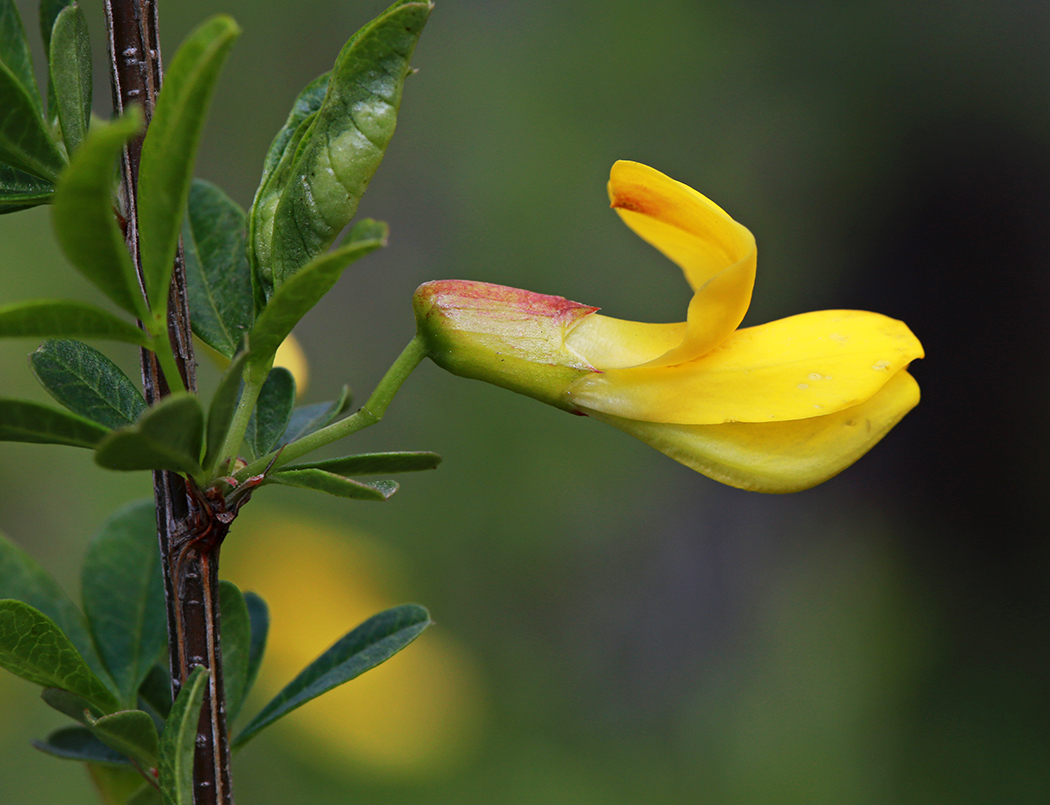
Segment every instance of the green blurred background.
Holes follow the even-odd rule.
[[[272,692],[336,637],[379,608],[410,599],[427,605],[438,623],[410,649],[335,697],[310,704],[252,743],[234,762],[238,802],[504,805],[615,803],[1044,803],[1050,800],[1050,559],[1042,489],[1047,488],[1050,189],[1050,4],[883,0],[879,2],[440,0],[416,53],[395,139],[360,211],[391,223],[390,247],[358,264],[296,331],[312,366],[305,402],[328,400],[347,382],[362,400],[413,333],[409,296],[420,282],[441,277],[482,279],[570,297],[629,320],[681,320],[689,296],[677,270],[628,231],[606,207],[606,172],[618,157],[646,162],[707,194],[755,233],[761,259],[749,324],[825,307],[869,308],[908,321],[930,355],[913,367],[925,399],[865,460],[821,488],[789,497],[764,497],[721,487],[607,427],[421,366],[383,420],[346,449],[433,449],[446,457],[438,472],[407,477],[389,504],[356,504],[293,490],[266,489],[244,511],[222,553],[228,577],[274,604],[273,655],[259,684]],[[267,146],[300,86],[329,67],[344,39],[386,5],[382,1],[164,0],[160,7],[164,54],[207,14],[227,10],[244,26],[216,96],[197,171],[248,206]],[[149,494],[148,478],[97,471],[85,450],[3,444],[0,468],[0,526],[76,593],[79,559],[102,519],[119,504]],[[27,744],[63,723],[27,683],[0,675],[0,804],[94,803],[81,767],[47,758]],[[0,303],[38,296],[100,297],[55,251],[46,209],[0,218]],[[0,342],[0,394],[46,400],[24,362],[33,342]],[[100,2],[85,0],[99,67],[95,111],[108,115]],[[105,347],[133,373],[133,350]],[[18,2],[35,38],[36,5]],[[217,376],[202,357],[203,386]]]

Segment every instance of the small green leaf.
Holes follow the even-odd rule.
[[[350,234],[350,243],[314,259],[290,279],[279,287],[256,320],[249,339],[252,352],[252,362],[249,370],[257,373],[268,370],[276,350],[303,316],[316,305],[338,280],[344,269],[356,260],[385,244],[385,225],[372,221],[361,221]],[[367,235],[362,238],[355,237],[355,233]],[[376,230],[382,226],[382,235]]]
[[[201,180],[194,180],[190,190],[187,215],[183,228],[183,241],[186,263],[186,277],[191,321],[194,333],[209,346],[227,358],[233,358],[254,320],[254,304],[251,274],[245,254],[245,213],[217,187]]]
[[[177,244],[185,213],[197,148],[215,83],[229,50],[241,30],[229,16],[219,15],[204,22],[184,40],[165,73],[165,79],[143,143],[140,166],[138,207],[141,264],[147,287],[150,308],[159,319],[164,319]]]
[[[107,428],[112,429],[132,425],[146,408],[146,403],[135,384],[106,356],[84,343],[72,340],[53,339],[44,342],[29,358],[31,369],[45,390],[68,409]]]
[[[42,118],[42,109],[32,64],[30,49],[23,25],[13,0],[0,0],[0,60],[13,74],[35,102],[37,115]]]
[[[322,470],[342,476],[351,476],[381,474],[390,474],[434,469],[441,463],[441,456],[431,452],[388,452],[384,453],[360,454],[287,466],[283,470],[288,471],[312,468]]]
[[[221,642],[227,721],[233,723],[242,705],[246,691],[251,644],[251,630],[250,617],[245,598],[237,587],[231,582],[224,580],[220,582],[220,614]]]
[[[306,469],[284,470],[271,473],[264,482],[320,491],[340,497],[359,500],[384,501],[396,492],[399,486],[395,481],[384,480],[367,483],[361,482],[319,469]]]
[[[143,320],[148,316],[136,275],[114,212],[113,183],[113,168],[126,142],[141,129],[141,115],[135,106],[124,117],[112,123],[93,126],[63,174],[54,194],[52,217],[57,239],[65,255],[82,274],[122,309]]]
[[[18,170],[0,162],[0,214],[12,213],[51,202],[55,186],[51,181],[38,178],[27,173]]]
[[[142,710],[124,710],[96,719],[88,719],[87,727],[93,735],[109,747],[137,761],[146,769],[156,768],[158,764],[159,746],[159,738],[156,726],[151,716]]]
[[[25,300],[0,307],[0,337],[72,337],[104,339],[135,344],[141,346],[149,346],[150,342],[145,333],[136,326],[92,305],[75,301],[61,300]]]
[[[145,783],[131,796],[126,801],[123,805],[163,805],[163,799],[161,794],[158,789],[149,783]]]
[[[125,706],[135,706],[139,688],[165,650],[167,642],[167,626],[162,577],[158,550],[156,513],[153,499],[127,504],[108,518],[102,525],[89,546],[81,574],[83,607],[98,650],[115,683]]]
[[[278,367],[271,370],[260,392],[257,403],[246,430],[245,438],[254,455],[260,458],[270,452],[284,433],[289,422],[295,401],[296,389],[294,377],[287,368]]]
[[[235,414],[241,394],[244,370],[250,353],[242,352],[230,364],[221,377],[209,407],[207,426],[207,446],[205,466],[213,470],[212,464],[218,457],[218,453],[226,437]]]
[[[294,409],[287,427],[278,444],[287,444],[302,438],[328,425],[340,415],[349,409],[351,402],[351,398],[348,385],[343,387],[340,397],[333,401],[305,406]]]
[[[54,709],[85,725],[88,723],[88,715],[96,719],[105,715],[91,704],[80,697],[60,688],[44,688],[41,692],[41,697],[44,702]]]
[[[41,0],[39,4],[39,19],[41,35],[44,43],[44,52],[50,52],[50,39],[55,22],[58,16],[62,10],[75,0]]]
[[[139,699],[139,706],[150,709],[163,719],[167,717],[172,704],[171,681],[165,662],[165,668],[156,663],[148,672],[138,691]]]
[[[208,669],[198,665],[191,673],[177,696],[165,724],[160,743],[159,782],[165,805],[193,805],[193,761],[198,720],[206,688],[210,680]]]
[[[409,644],[431,623],[428,612],[422,607],[412,604],[405,604],[377,614],[344,636],[306,668],[273,699],[260,712],[237,737],[233,746],[241,746],[261,730],[305,703],[381,664]]]
[[[133,426],[109,433],[99,444],[95,456],[96,463],[109,469],[122,470],[148,470],[161,469],[198,476],[202,473],[199,461],[203,444],[204,412],[196,395],[177,393],[163,399],[145,412]]]
[[[130,765],[130,760],[123,754],[105,745],[86,728],[81,726],[71,726],[62,728],[51,733],[45,741],[35,740],[31,744],[39,750],[58,758],[96,763],[112,766]]]
[[[91,115],[92,83],[91,48],[86,19],[78,4],[74,3],[62,9],[55,21],[49,46],[50,86],[55,98],[55,105],[67,151],[70,155],[77,149],[85,137]]]
[[[0,441],[8,441],[57,444],[93,448],[109,433],[107,429],[89,420],[71,413],[28,401],[5,399],[0,399]]]
[[[251,691],[260,669],[265,651],[269,626],[269,612],[265,601],[258,595],[250,591],[243,594],[250,618],[251,639],[249,657],[246,676],[245,697]]]
[[[265,193],[281,192],[272,214],[272,234],[267,234],[265,225],[255,230],[256,239],[269,240],[269,261],[275,290],[333,244],[339,233],[354,216],[360,200],[383,157],[394,130],[404,82],[410,71],[409,61],[431,9],[431,2],[397,2],[355,34],[346,44],[335,61],[324,100],[296,146],[292,166],[280,178],[285,187],[281,188],[273,180]]]
[[[48,181],[55,181],[66,165],[65,158],[48,131],[41,114],[39,97],[23,85],[16,74],[4,63],[0,62],[0,119],[0,159],[16,169]]]
[[[106,714],[120,709],[120,703],[102,680],[93,673],[68,637],[52,620],[35,608],[23,602],[8,599],[0,602],[0,666],[28,681],[42,686],[62,688],[92,703]]]

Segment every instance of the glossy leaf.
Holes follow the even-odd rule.
[[[251,274],[245,254],[245,213],[217,187],[201,180],[194,180],[190,189],[187,216],[182,230],[186,265],[186,278],[191,321],[194,333],[209,346],[225,357],[233,358],[254,320],[254,306]]]
[[[147,313],[133,265],[115,216],[113,192],[114,165],[126,141],[136,134],[141,126],[141,116],[136,107],[132,107],[126,116],[110,124],[98,124],[93,126],[62,177],[54,194],[52,216],[58,242],[67,258],[90,281],[122,309],[143,320]]]
[[[71,300],[25,300],[0,307],[0,337],[71,337],[104,339],[148,346],[150,342],[145,333],[136,326],[92,305]]]
[[[86,134],[91,115],[92,83],[91,48],[86,19],[79,5],[75,3],[64,8],[55,20],[50,43],[49,69],[50,73],[50,87],[55,99],[55,106],[67,152],[71,154],[78,148]]]
[[[53,339],[44,342],[29,358],[30,366],[35,376],[47,392],[68,409],[107,428],[112,429],[132,425],[146,408],[146,403],[136,385],[108,358],[100,352],[79,341]]]
[[[150,308],[160,319],[166,307],[177,244],[184,218],[197,148],[214,86],[229,50],[241,30],[228,16],[218,15],[204,22],[185,39],[165,72],[164,82],[143,143],[140,163],[138,209],[141,265],[145,277]]]
[[[85,620],[81,612],[43,567],[11,540],[0,532],[0,599],[15,599],[25,602],[53,620],[72,642],[96,675],[105,678],[105,672],[96,652]]]
[[[145,412],[135,425],[111,433],[99,443],[95,456],[96,463],[109,469],[122,470],[144,470],[163,469],[197,475],[201,473],[199,459],[203,445],[204,413],[198,398],[194,395],[179,393],[165,398]]]
[[[305,703],[381,664],[409,644],[431,623],[428,612],[418,605],[406,604],[385,611],[374,616],[344,636],[306,668],[273,699],[263,709],[238,736],[234,745],[243,745],[261,730]]]
[[[33,740],[32,745],[41,751],[58,758],[117,766],[130,765],[130,761],[126,756],[104,744],[84,726],[71,726],[59,729],[51,733],[46,740]]]
[[[267,236],[265,220],[256,230],[256,239],[269,239],[269,261],[275,290],[330,246],[355,213],[360,200],[383,157],[395,127],[404,81],[410,70],[409,61],[432,6],[429,2],[398,2],[356,33],[342,49],[332,70],[324,100],[296,146],[294,156],[272,216],[272,235]]]
[[[50,203],[54,192],[54,183],[15,169],[8,165],[0,163],[0,214],[11,213],[43,204]]]
[[[358,500],[377,501],[386,501],[400,486],[394,481],[385,480],[368,483],[356,481],[349,478],[319,469],[304,469],[282,470],[269,474],[265,482],[319,491],[340,497]]]
[[[87,727],[94,736],[111,748],[137,761],[146,769],[158,767],[159,738],[156,726],[151,716],[142,710],[125,710],[96,719],[88,719]]]
[[[104,522],[88,548],[81,574],[83,606],[96,646],[126,706],[136,706],[138,689],[157,661],[163,656],[167,643],[167,626],[162,576],[157,545],[157,523],[153,499],[127,504]]]
[[[109,432],[106,428],[78,415],[29,401],[0,399],[0,441],[59,444],[71,446],[94,448]]]
[[[54,182],[65,167],[65,158],[48,131],[41,115],[39,97],[20,83],[19,76],[0,61],[0,160],[23,172]]]
[[[106,714],[120,709],[119,702],[103,681],[94,674],[68,637],[50,618],[25,602],[4,599],[0,604],[0,666],[28,681],[46,687],[57,687],[68,691],[95,705]]]
[[[57,711],[66,715],[82,724],[87,724],[89,715],[94,719],[101,718],[104,714],[84,699],[63,689],[49,687],[41,690],[41,698],[44,702]]]
[[[360,454],[287,466],[283,471],[290,471],[309,468],[319,469],[342,476],[350,476],[407,472],[435,469],[442,460],[440,455],[430,452],[389,452],[384,453]]]
[[[251,691],[260,669],[265,652],[269,626],[269,610],[264,600],[258,595],[250,591],[243,593],[250,620],[250,644],[249,659],[246,671],[245,696]]]
[[[328,425],[344,412],[349,409],[351,402],[349,387],[344,386],[340,397],[333,401],[305,406],[294,409],[286,429],[278,444],[286,444],[302,438]]]
[[[193,761],[197,724],[205,691],[210,679],[208,669],[198,665],[191,673],[177,696],[165,724],[160,743],[159,782],[165,805],[193,805]]]
[[[295,402],[296,390],[294,377],[287,368],[278,367],[271,370],[262,388],[255,408],[247,427],[245,438],[254,455],[260,457],[270,452],[284,433],[288,425]]]
[[[247,677],[250,658],[251,642],[251,630],[250,617],[245,598],[237,586],[231,582],[224,580],[220,582],[220,615],[221,643],[227,720],[230,724],[234,721],[242,705],[247,689]]]
[[[219,451],[232,423],[239,401],[243,384],[243,374],[249,355],[245,352],[237,356],[224,371],[209,406],[207,426],[207,452],[204,464],[210,469],[213,461],[217,460]]]
[[[268,368],[277,349],[298,322],[331,289],[346,267],[358,259],[385,244],[387,233],[386,225],[366,219],[356,225],[349,238],[350,242],[331,252],[317,257],[278,288],[256,320],[249,339],[252,352],[252,371],[259,373]]]
[[[42,108],[34,74],[30,50],[24,27],[13,0],[0,0],[0,60],[11,72],[35,102],[37,115],[42,117]]]

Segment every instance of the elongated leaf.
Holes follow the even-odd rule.
[[[85,137],[90,119],[92,98],[92,78],[91,49],[86,19],[78,4],[74,3],[63,9],[56,19],[52,33],[49,58],[50,86],[55,98],[55,104],[67,152],[73,154]]]
[[[0,441],[59,444],[71,446],[94,448],[109,432],[106,428],[80,416],[29,401],[0,399]]]
[[[422,607],[412,604],[405,604],[377,614],[344,636],[306,668],[273,699],[263,709],[238,736],[234,745],[243,745],[261,730],[308,701],[354,678],[384,662],[413,641],[431,622],[428,612]]]
[[[263,599],[258,595],[250,591],[243,593],[249,616],[251,636],[249,659],[246,673],[245,696],[251,691],[260,669],[265,651],[269,626],[269,614],[268,607]]]
[[[43,387],[59,402],[72,411],[110,429],[132,425],[146,408],[146,403],[135,384],[106,356],[80,341],[53,339],[44,342],[29,358],[31,369]]]
[[[167,631],[163,585],[157,542],[157,524],[154,503],[152,499],[129,504],[113,514],[104,522],[88,548],[81,575],[83,605],[96,646],[126,706],[135,706],[138,688],[166,649]]]
[[[0,533],[0,599],[15,599],[25,602],[53,620],[72,642],[96,675],[104,679],[106,674],[98,657],[84,617],[75,605],[43,567],[6,536]]]
[[[94,736],[111,748],[137,761],[146,769],[157,767],[159,755],[159,738],[156,726],[151,716],[142,710],[124,710],[96,719],[88,719],[87,727]]]
[[[287,427],[278,444],[286,444],[302,438],[328,425],[349,408],[351,403],[351,398],[348,386],[344,386],[340,397],[333,401],[305,406],[294,409]]]
[[[245,351],[232,361],[222,376],[209,407],[207,427],[207,452],[204,465],[212,470],[212,464],[218,457],[218,452],[227,434],[235,414],[241,394],[243,383],[243,374],[249,355]]]
[[[214,86],[229,49],[241,31],[231,17],[219,15],[209,19],[192,32],[183,42],[165,73],[165,80],[142,147],[138,197],[140,255],[151,310],[162,320],[166,307],[178,238],[182,227],[198,144]]]
[[[166,718],[170,710],[172,704],[171,681],[166,660],[163,667],[159,664],[154,665],[148,672],[139,689],[139,706],[154,712],[162,719]]]
[[[269,474],[264,482],[320,491],[340,497],[359,500],[384,501],[396,492],[399,486],[395,481],[384,480],[368,483],[356,481],[349,478],[319,469],[309,469],[283,470]]]
[[[88,725],[88,716],[95,719],[102,717],[104,714],[96,707],[80,697],[60,688],[44,688],[41,692],[41,699],[54,709],[85,725]]]
[[[397,2],[358,32],[342,49],[332,71],[324,100],[296,147],[293,165],[283,178],[285,185],[274,210],[269,256],[275,290],[330,246],[355,213],[360,199],[383,157],[394,130],[405,77],[410,73],[409,61],[432,7],[429,2]]]
[[[62,728],[51,733],[46,740],[33,740],[32,745],[41,751],[58,758],[96,763],[112,766],[121,766],[130,765],[130,760],[123,754],[105,745],[86,728],[81,726],[72,726]]]
[[[227,358],[233,358],[254,320],[254,304],[251,274],[245,252],[245,213],[217,187],[201,180],[194,180],[190,190],[187,215],[183,230],[183,242],[186,261],[187,286],[191,321],[194,333],[212,348]]]
[[[39,16],[40,30],[44,45],[45,54],[50,52],[50,39],[55,22],[58,16],[62,10],[75,0],[41,0],[39,4]]]
[[[279,288],[257,318],[249,338],[252,352],[252,362],[249,370],[257,373],[269,368],[273,355],[301,318],[316,305],[337,281],[346,267],[356,260],[385,244],[387,232],[384,224],[366,220],[356,225],[350,236],[351,242],[313,260]]]
[[[8,165],[0,163],[0,214],[8,214],[43,204],[50,203],[54,192],[54,185],[51,181],[42,179],[15,169]]]
[[[344,476],[399,473],[434,469],[441,463],[441,456],[431,452],[389,452],[383,453],[361,454],[298,464],[285,467],[285,471],[313,468]]]
[[[65,158],[47,130],[41,115],[39,96],[25,88],[15,73],[0,61],[0,160],[19,170],[49,181],[55,181],[65,166]]]
[[[42,118],[42,108],[33,70],[30,49],[23,25],[13,0],[0,0],[0,62],[7,66],[36,104],[36,114]]]
[[[159,782],[165,805],[193,805],[193,759],[197,725],[204,694],[210,679],[208,669],[198,665],[192,672],[180,691],[166,720],[160,744]]]
[[[296,390],[294,377],[287,368],[278,367],[271,370],[262,388],[256,406],[248,425],[245,438],[254,455],[259,458],[271,451],[285,431],[290,419],[295,400]]]
[[[0,337],[72,337],[104,339],[148,346],[150,340],[138,327],[94,306],[79,302],[63,300],[25,300],[0,307]]]
[[[165,398],[156,405],[148,409],[133,426],[112,432],[99,443],[95,456],[96,463],[109,469],[122,470],[144,470],[163,469],[200,476],[199,459],[203,445],[204,412],[196,395],[178,393]]]
[[[220,582],[221,642],[227,721],[233,723],[242,705],[247,688],[247,678],[251,646],[251,630],[250,617],[245,598],[237,587],[231,582],[224,580]]]
[[[46,687],[57,687],[68,691],[95,705],[106,714],[120,709],[119,702],[103,681],[94,674],[70,640],[52,620],[35,608],[21,601],[3,600],[0,604],[0,666],[28,681]]]
[[[147,313],[132,263],[114,213],[113,184],[113,169],[126,141],[137,133],[141,126],[141,114],[133,106],[126,116],[113,123],[94,125],[61,178],[54,196],[52,214],[56,236],[65,255],[82,274],[122,309],[145,321]]]

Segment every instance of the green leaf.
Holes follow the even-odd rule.
[[[165,398],[147,410],[133,426],[109,433],[99,444],[95,456],[96,463],[109,469],[122,470],[148,470],[161,469],[198,476],[202,473],[199,461],[203,444],[204,413],[198,398],[194,395],[178,393]]]
[[[172,704],[171,681],[166,661],[164,667],[156,663],[148,672],[138,691],[139,699],[139,706],[150,709],[163,719],[168,715]]]
[[[86,19],[78,4],[74,3],[61,11],[55,21],[49,46],[50,86],[55,98],[55,106],[67,151],[70,155],[79,147],[86,134],[91,113],[92,93],[92,79],[91,48]]]
[[[399,489],[397,482],[385,480],[368,483],[361,482],[319,469],[303,469],[283,470],[270,473],[264,482],[320,491],[340,497],[359,500],[385,501]]]
[[[33,68],[30,49],[23,25],[13,0],[0,0],[0,60],[12,73],[35,103],[37,116],[42,118],[43,114]]]
[[[273,213],[272,236],[266,233],[265,220],[255,231],[257,239],[269,240],[269,260],[275,290],[331,245],[356,212],[359,201],[383,157],[394,130],[404,82],[410,71],[409,61],[431,9],[431,2],[397,2],[353,36],[337,57],[323,101],[297,145],[290,170],[281,177],[284,185]]]
[[[340,397],[333,401],[305,406],[294,409],[287,427],[278,444],[286,444],[302,438],[328,425],[349,408],[351,403],[351,398],[348,386],[343,386]]]
[[[25,602],[53,620],[70,639],[96,675],[105,678],[105,672],[96,652],[84,617],[76,606],[43,567],[13,542],[0,532],[0,599],[15,599]]]
[[[51,202],[55,186],[51,181],[38,178],[27,173],[18,170],[0,162],[0,214],[8,214]]]
[[[221,377],[209,407],[207,426],[207,449],[204,465],[213,471],[212,463],[218,458],[218,453],[224,441],[235,414],[241,394],[244,370],[249,356],[248,352],[243,352],[232,361]]]
[[[356,260],[386,244],[386,226],[367,219],[356,225],[350,236],[351,242],[313,260],[278,288],[256,320],[249,337],[252,353],[251,371],[258,373],[268,370],[276,350],[303,316],[316,305],[338,280],[344,269]]]
[[[258,714],[237,737],[233,746],[241,746],[261,730],[305,703],[381,664],[409,644],[431,623],[428,612],[422,607],[414,604],[405,604],[377,614],[344,636],[306,668],[273,699]]]
[[[129,797],[124,805],[163,805],[163,799],[161,794],[158,789],[149,783],[144,783],[139,790]]]
[[[242,705],[247,689],[247,676],[250,659],[251,641],[251,627],[249,611],[244,596],[236,585],[223,579],[220,583],[220,615],[221,643],[227,722],[233,723]]]
[[[0,306],[0,337],[67,337],[96,338],[149,346],[150,341],[144,332],[134,325],[92,305],[75,301],[59,300],[27,300]]]
[[[107,429],[89,420],[71,413],[28,401],[5,399],[0,399],[0,441],[59,444],[80,447],[93,448],[109,433]]]
[[[233,358],[254,320],[254,303],[251,274],[245,252],[245,212],[217,187],[201,180],[194,180],[190,189],[187,215],[183,228],[183,238],[190,317],[194,333],[209,346],[227,358]]]
[[[193,805],[193,761],[198,720],[205,691],[210,679],[208,669],[198,665],[191,673],[177,696],[165,724],[160,745],[159,782],[165,805]]]
[[[151,716],[142,710],[124,710],[97,719],[88,719],[87,727],[94,736],[111,748],[137,761],[146,769],[156,768],[158,764],[159,748],[159,738],[156,726]]]
[[[43,343],[29,358],[30,366],[34,374],[46,391],[66,408],[109,429],[131,426],[146,408],[146,403],[135,384],[106,356],[80,341],[52,339]]]
[[[88,715],[96,719],[104,715],[101,711],[80,697],[60,688],[44,688],[41,692],[41,697],[43,701],[54,709],[85,725],[88,723]]]
[[[269,626],[269,612],[265,601],[258,595],[250,591],[243,594],[249,615],[251,636],[249,658],[246,675],[245,692],[245,698],[251,690],[257,677],[265,652]]]
[[[142,146],[139,180],[138,214],[141,264],[147,288],[150,308],[163,326],[177,243],[185,213],[196,153],[214,86],[229,50],[241,30],[229,16],[219,15],[204,22],[184,40],[165,73],[164,82]]]
[[[0,666],[28,681],[46,687],[57,687],[68,691],[95,705],[106,714],[120,710],[120,703],[102,680],[94,674],[68,637],[52,620],[35,608],[21,601],[3,600],[0,604]]]
[[[79,726],[70,726],[54,731],[44,741],[36,740],[32,741],[32,745],[41,751],[58,758],[96,763],[112,766],[130,765],[130,760],[123,754],[105,745],[86,728]]]
[[[139,688],[167,647],[167,626],[163,584],[158,550],[156,513],[153,499],[128,504],[109,517],[102,525],[89,546],[81,574],[83,607],[98,650],[126,706],[135,706]]]
[[[128,114],[113,123],[93,125],[59,182],[54,195],[52,217],[57,239],[65,255],[82,274],[122,309],[144,321],[148,315],[133,265],[115,216],[113,191],[114,165],[128,139],[141,129],[141,115],[136,106],[131,108]]]
[[[54,182],[65,167],[66,159],[46,128],[40,109],[40,99],[35,93],[24,86],[17,75],[5,64],[0,61],[0,159],[18,170]]]
[[[245,438],[254,455],[259,458],[270,452],[284,433],[289,422],[295,401],[296,389],[294,377],[288,369],[278,366],[270,371],[260,392],[256,406],[247,426]]]
[[[344,476],[387,474],[435,469],[442,460],[440,455],[430,452],[388,452],[384,453],[360,454],[293,465],[282,468],[286,471],[313,468]]]

